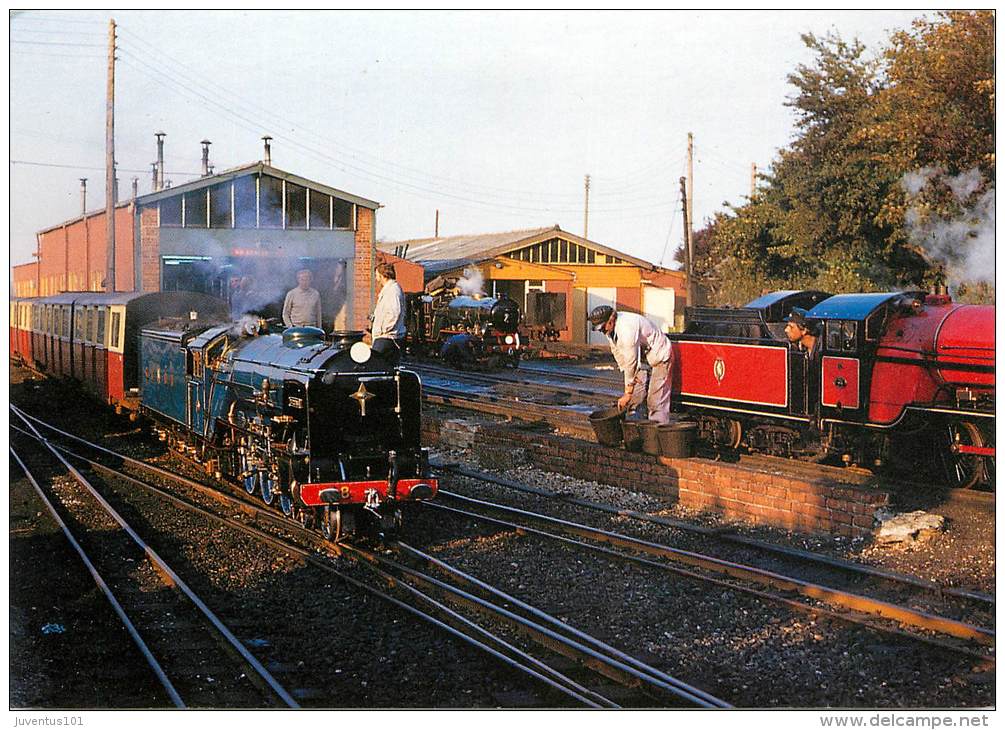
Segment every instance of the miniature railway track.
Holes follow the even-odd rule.
[[[512,490],[635,521],[669,528],[791,560],[848,574],[852,576],[871,579],[940,596],[953,597],[991,611],[995,604],[995,596],[987,593],[933,583],[914,576],[889,571],[864,564],[805,550],[775,544],[739,534],[729,528],[709,528],[679,520],[675,520],[576,497],[567,494],[532,486],[482,471],[456,465],[433,462],[433,466],[442,473],[456,475],[494,484]],[[972,490],[959,490],[964,494],[973,494]]]
[[[824,615],[843,622],[858,624],[898,637],[916,640],[993,663],[995,657],[986,650],[974,647],[993,647],[995,635],[993,630],[924,612],[905,605],[897,604],[803,580],[799,578],[692,552],[549,516],[460,495],[441,489],[440,495],[465,506],[464,508],[430,503],[429,508],[489,523],[501,528],[578,546],[613,557],[719,585],[777,602],[795,610]],[[905,631],[899,626],[910,626],[914,631]],[[505,514],[505,520],[492,514]],[[535,525],[547,525],[547,530]],[[837,610],[826,609],[826,604]]]
[[[26,462],[12,446],[10,451],[57,521],[113,607],[174,706],[231,707],[299,706],[290,694],[242,644],[208,606],[138,534],[101,495],[90,482],[53,447],[44,440],[28,419],[22,419],[31,433],[19,431],[35,438],[80,487],[74,490],[66,481],[59,490],[52,486],[52,493],[63,493],[51,500]],[[210,684],[207,677],[213,675],[221,679]],[[70,524],[76,525],[79,536],[74,535]]]
[[[112,473],[136,485],[155,492],[179,506],[194,510],[283,550],[296,554],[304,561],[380,597],[475,646],[577,704],[593,707],[619,707],[619,703],[608,698],[612,682],[630,688],[629,702],[650,707],[654,701],[678,706],[729,707],[728,703],[665,674],[569,626],[563,622],[441,562],[434,563],[437,570],[448,570],[457,582],[496,597],[497,603],[446,583],[361,546],[333,545],[273,510],[249,503],[243,495],[233,496],[216,491],[212,487],[131,458],[31,418],[48,429],[117,460],[212,496],[216,503],[225,504],[238,515],[218,515],[123,472],[52,443],[51,447],[89,464],[94,469]],[[492,628],[487,628],[460,614],[450,603],[489,617],[490,626],[500,625],[557,655],[576,671],[577,677],[569,676],[570,669],[554,667],[555,659],[547,661],[510,642]],[[379,581],[405,594],[404,600],[351,577],[314,553],[318,549],[347,556],[372,569]],[[435,560],[400,542],[393,547],[410,559],[429,562]],[[270,531],[278,526],[284,534],[297,533],[297,543]],[[425,604],[430,609],[419,609],[415,603]],[[255,526],[247,524],[247,517],[252,516]]]

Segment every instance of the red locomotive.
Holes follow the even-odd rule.
[[[994,482],[994,307],[953,303],[949,296],[910,292],[829,295],[818,291],[780,291],[763,296],[741,308],[690,307],[684,334],[671,335],[678,365],[674,378],[674,401],[678,409],[696,415],[702,437],[718,447],[741,448],[782,455],[824,459],[830,457],[869,468],[916,465],[924,444],[931,444],[937,467],[952,487],[970,487]],[[817,327],[817,345],[808,353],[792,345],[784,334],[785,320],[795,307],[808,310],[805,317]]]

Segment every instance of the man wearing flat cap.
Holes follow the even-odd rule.
[[[617,402],[619,409],[635,410],[646,399],[649,419],[662,423],[668,423],[671,397],[671,373],[673,362],[673,351],[668,337],[644,316],[629,312],[617,312],[609,305],[602,305],[593,309],[588,318],[594,330],[603,332],[606,336],[618,367],[624,373],[625,393]]]
[[[795,306],[786,319],[785,334],[790,342],[797,345],[800,349],[812,355],[817,341],[815,325],[807,317],[808,312],[804,309]]]

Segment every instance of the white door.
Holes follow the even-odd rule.
[[[608,305],[615,308],[616,298],[616,288],[588,288],[586,300],[586,317],[596,307],[602,305]],[[607,344],[607,340],[606,336],[599,332],[592,331],[592,326],[588,319],[584,317],[586,324],[587,331],[585,341],[589,344]]]
[[[671,288],[665,288],[646,285],[643,289],[642,296],[643,314],[660,329],[665,332],[673,328],[675,313],[674,307],[675,299],[675,290]]]

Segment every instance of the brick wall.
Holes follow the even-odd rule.
[[[357,216],[355,236],[355,260],[352,287],[352,328],[358,330],[366,329],[372,305],[371,296],[371,282],[373,275],[373,255],[375,211],[357,205]]]
[[[832,476],[803,477],[740,464],[730,464],[703,459],[668,459],[603,446],[553,434],[523,431],[494,423],[445,417],[428,409],[423,418],[423,439],[428,444],[470,449],[484,466],[505,469],[528,462],[538,468],[632,490],[658,494],[691,509],[714,513],[730,520],[803,532],[863,537],[872,530],[874,510],[889,503],[890,492],[838,480]]]
[[[141,249],[140,264],[140,290],[144,292],[155,292],[160,290],[160,263],[159,244],[158,211],[155,206],[141,208],[140,217],[140,245]]]

